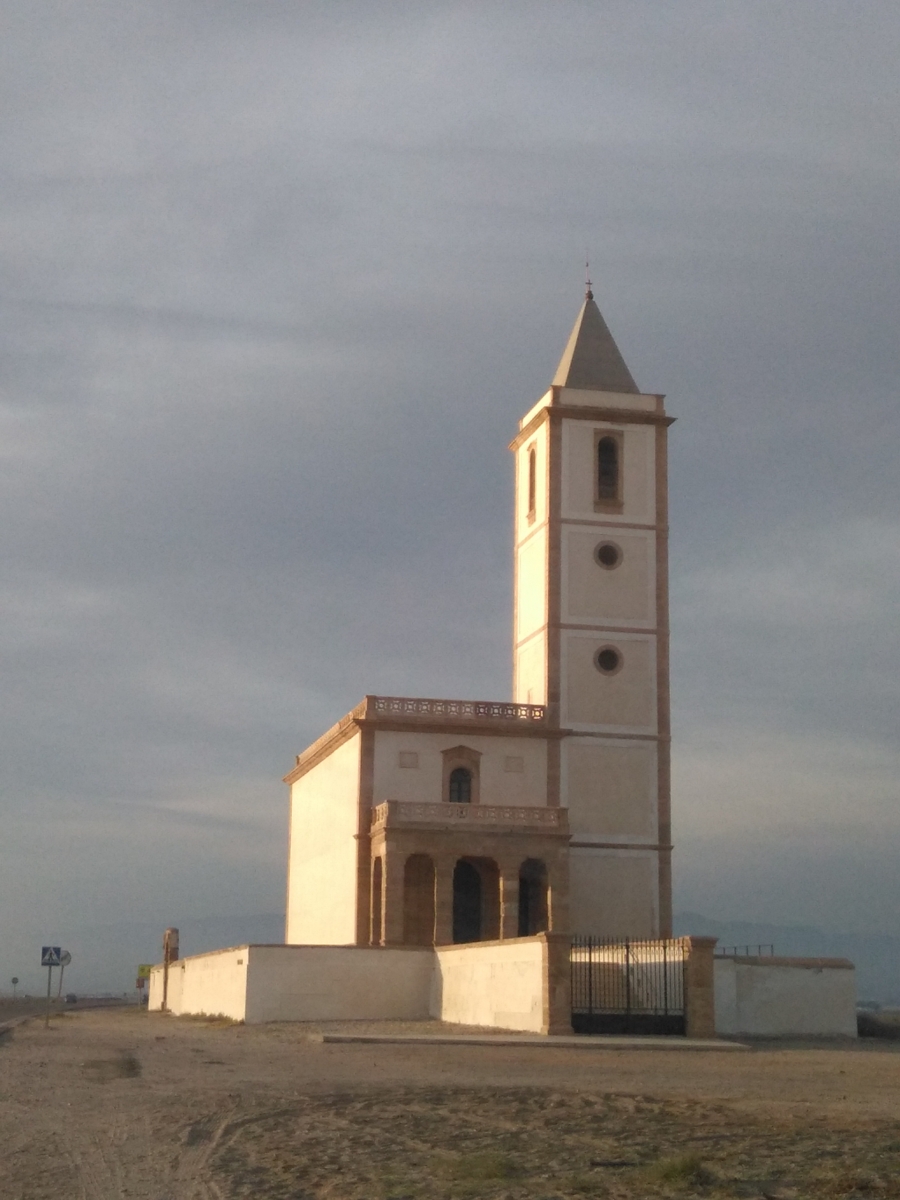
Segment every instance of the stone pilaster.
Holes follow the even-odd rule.
[[[500,934],[501,940],[518,937],[519,902],[519,866],[513,867],[504,866],[501,870],[501,923]]]
[[[453,876],[456,860],[456,856],[446,855],[436,855],[434,859],[435,867],[435,924],[434,941],[435,945],[448,945],[453,943]]]
[[[404,940],[404,925],[403,896],[404,882],[403,874],[404,864],[404,856],[386,847],[383,859],[383,913],[382,946],[402,945]]]

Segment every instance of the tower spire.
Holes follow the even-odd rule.
[[[565,350],[552,380],[553,385],[577,389],[632,394],[638,394],[639,390],[594,299],[588,264],[586,263],[585,300],[571,333]]]

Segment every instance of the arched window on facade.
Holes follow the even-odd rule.
[[[617,438],[610,436],[604,436],[597,441],[597,500],[601,502],[618,502],[620,498],[620,477],[619,442]]]
[[[533,446],[528,453],[528,515],[530,518],[534,517],[536,510],[536,450]]]
[[[470,770],[464,767],[456,767],[451,771],[449,779],[449,802],[454,803],[471,803],[472,797],[472,774]]]

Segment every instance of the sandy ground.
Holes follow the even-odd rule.
[[[303,1025],[245,1027],[124,1009],[69,1013],[55,1018],[47,1031],[39,1019],[20,1026],[0,1041],[0,1196],[3,1200],[252,1197],[292,1200],[390,1200],[477,1197],[538,1200],[584,1197],[636,1198],[661,1196],[900,1197],[900,1043],[878,1042],[821,1046],[756,1046],[748,1053],[426,1045],[322,1044]]]

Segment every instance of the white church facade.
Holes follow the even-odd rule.
[[[176,1014],[221,1015],[237,1021],[440,1020],[451,1024],[546,1034],[625,1031],[770,1036],[855,1036],[855,971],[847,960],[759,957],[735,948],[714,957],[714,937],[672,937],[667,568],[667,417],[661,395],[639,392],[589,291],[551,385],[525,415],[511,444],[516,464],[512,700],[480,701],[368,696],[298,757],[291,773],[287,912],[284,944],[233,946],[181,959],[170,953],[151,971],[149,1008]]]
[[[671,879],[667,563],[667,416],[661,395],[640,393],[589,290],[550,387],[524,416],[510,448],[515,456],[515,556],[512,700],[492,702],[369,696],[300,755],[290,774],[290,838],[285,942],[304,945],[423,946],[502,940],[549,932],[644,938],[671,936]]]

